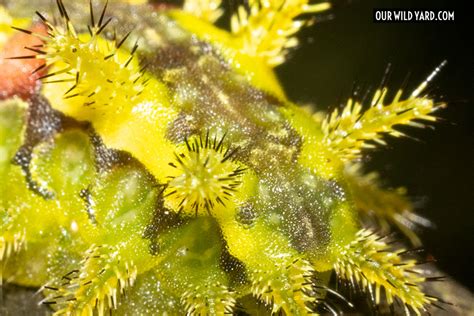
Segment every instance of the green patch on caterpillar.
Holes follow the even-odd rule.
[[[182,9],[141,4],[105,3],[99,11],[93,2],[64,3],[57,0],[57,13],[36,12],[40,22],[47,28],[47,34],[35,33],[26,28],[17,28],[43,44],[26,47],[33,54],[10,57],[17,60],[35,59],[43,62],[35,72],[44,71],[36,93],[24,101],[14,97],[3,100],[0,106],[0,171],[2,176],[0,219],[0,257],[2,279],[22,285],[40,287],[44,303],[57,314],[184,314],[217,315],[242,311],[306,316],[330,308],[325,297],[339,294],[328,285],[331,273],[368,293],[375,304],[383,304],[382,291],[388,304],[399,301],[417,315],[443,300],[423,292],[422,282],[434,280],[425,276],[415,260],[405,259],[401,248],[390,248],[383,235],[363,226],[366,214],[378,218],[384,228],[395,223],[415,245],[420,241],[407,223],[420,222],[403,193],[382,189],[373,178],[362,176],[356,164],[365,151],[384,142],[384,135],[403,136],[394,125],[424,126],[419,121],[437,121],[433,113],[442,106],[422,93],[433,74],[404,100],[401,90],[391,102],[385,102],[386,88],[378,90],[368,108],[351,99],[341,113],[334,111],[322,119],[287,99],[272,70],[284,61],[288,50],[296,45],[295,33],[306,23],[295,19],[302,14],[328,9],[328,3],[311,4],[306,1],[251,1],[249,12],[242,5],[233,16],[230,33],[211,24],[221,15],[220,2],[187,0]]]

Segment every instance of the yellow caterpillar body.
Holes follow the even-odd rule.
[[[393,223],[416,244],[420,242],[411,229],[418,221],[408,200],[399,191],[382,189],[373,178],[362,175],[357,161],[366,149],[383,142],[382,135],[403,136],[393,127],[398,124],[420,125],[415,120],[436,121],[432,113],[440,106],[421,94],[428,80],[404,100],[400,91],[389,104],[385,103],[386,88],[379,89],[366,110],[355,100],[349,100],[347,106],[322,118],[288,100],[272,69],[285,60],[286,52],[297,44],[294,34],[307,22],[298,16],[325,10],[331,5],[300,0],[251,1],[232,16],[230,32],[212,25],[222,14],[219,0],[186,0],[182,8],[152,5],[111,2],[98,9],[98,4],[79,1],[68,3],[57,0],[58,11],[52,15],[38,6],[37,21],[45,26],[46,33],[36,33],[24,28],[16,28],[43,42],[27,48],[32,56],[10,56],[20,60],[34,58],[43,62],[36,71],[43,71],[40,88],[24,101],[12,96],[0,104],[0,134],[2,193],[0,208],[0,261],[4,280],[42,289],[45,304],[50,305],[56,314],[83,315],[111,313],[129,315],[167,314],[216,315],[241,311],[307,315],[329,307],[324,297],[338,294],[327,285],[332,270],[341,279],[368,292],[375,304],[401,302],[409,312],[421,313],[439,299],[424,293],[421,284],[427,280],[415,259],[405,257],[403,249],[393,248],[383,236],[362,224],[369,214],[386,226]]]

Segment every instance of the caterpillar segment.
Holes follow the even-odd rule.
[[[163,286],[173,290],[179,298],[180,305],[187,314],[194,315],[219,315],[232,313],[236,299],[235,289],[231,289],[230,278],[225,272],[222,266],[221,257],[224,250],[216,223],[212,218],[199,216],[191,222],[183,225],[180,232],[172,231],[160,237],[158,241],[161,250],[158,255],[160,263],[157,267],[156,272]]]
[[[445,106],[443,103],[437,104],[427,97],[420,97],[419,94],[413,94],[405,100],[401,100],[403,91],[399,90],[390,104],[384,106],[384,101],[388,91],[385,87],[375,92],[369,108],[363,111],[363,105],[350,98],[341,113],[336,109],[323,121],[322,126],[324,134],[324,141],[328,147],[335,152],[343,161],[353,161],[361,157],[362,150],[369,148],[374,148],[375,144],[384,145],[387,143],[382,139],[382,135],[389,135],[395,137],[407,136],[393,127],[399,125],[405,125],[415,127],[424,127],[425,125],[416,121],[436,122],[436,118],[432,113]]]
[[[308,263],[298,257],[286,267],[275,265],[272,274],[269,274],[268,268],[259,270],[252,271],[252,294],[256,297],[272,308],[272,313],[276,314],[281,311],[288,315],[317,315],[311,307],[311,303],[315,302],[316,298],[313,285],[314,268]]]
[[[353,289],[358,285],[369,294],[376,305],[380,304],[384,291],[386,300],[389,305],[394,304],[395,300],[400,300],[404,307],[407,314],[413,312],[419,316],[423,312],[427,312],[427,307],[431,304],[435,303],[438,299],[423,292],[422,285],[427,279],[419,268],[416,260],[412,259],[404,259],[403,255],[407,251],[402,248],[395,250],[385,241],[383,237],[368,229],[361,229],[357,234],[357,238],[347,246],[345,248],[337,262],[334,264],[334,268],[339,278],[347,280]],[[435,277],[433,280],[441,279]]]
[[[243,5],[239,6],[236,13],[231,17],[231,30],[237,42],[239,43],[241,52],[250,56],[261,58],[263,62],[272,67],[282,64],[289,49],[298,45],[298,41],[294,35],[304,26],[310,22],[307,20],[296,20],[301,15],[311,13],[317,13],[330,9],[330,2],[311,3],[307,0],[273,1],[263,0],[265,1],[253,0],[248,2],[248,8]]]
[[[224,222],[223,218],[219,218],[223,234],[230,254],[243,263],[251,286],[250,292],[253,296],[267,305],[273,313],[283,312],[288,315],[305,315],[313,313],[309,304],[315,300],[312,281],[314,269],[310,263],[299,255],[288,244],[288,248],[279,247],[287,242],[280,233],[270,231],[264,227],[260,218],[250,227],[237,224],[234,222]],[[260,256],[255,256],[256,252]],[[246,247],[242,248],[243,243]]]
[[[76,108],[83,110],[79,112],[86,116],[87,108],[100,109],[114,103],[119,104],[124,104],[135,101],[143,92],[146,85],[151,79],[144,77],[144,69],[139,69],[135,58],[135,52],[138,47],[136,42],[129,54],[119,50],[130,34],[125,35],[122,39],[110,42],[99,36],[110,22],[111,18],[105,19],[105,6],[96,25],[91,5],[91,23],[88,27],[91,32],[78,34],[68,16],[62,2],[58,2],[61,15],[64,21],[62,25],[55,26],[39,13],[38,14],[49,30],[48,37],[44,38],[45,42],[44,47],[38,48],[28,47],[31,51],[40,54],[35,57],[46,60],[46,66],[52,66],[51,70],[41,78],[44,84],[59,83],[66,89],[62,98],[66,100],[77,98],[69,103],[67,102],[58,102],[54,104],[66,103],[69,109]],[[114,77],[104,78],[105,74],[114,74]],[[90,120],[90,117],[84,116],[82,120]],[[93,82],[95,78],[99,82]]]
[[[347,188],[351,195],[362,218],[372,217],[386,233],[390,228],[390,224],[396,226],[410,241],[414,246],[421,246],[421,241],[415,231],[419,226],[430,227],[430,221],[415,213],[411,201],[407,198],[405,189],[389,190],[379,187],[377,173],[363,175],[360,170],[362,165],[358,162],[365,151],[380,146],[387,145],[384,136],[402,137],[408,136],[396,128],[403,125],[419,128],[424,128],[427,124],[438,120],[434,113],[446,105],[442,103],[436,103],[428,97],[422,95],[427,85],[446,64],[444,60],[406,99],[402,100],[403,91],[399,90],[389,104],[385,106],[384,101],[388,92],[387,88],[378,89],[375,93],[369,106],[366,110],[360,102],[350,98],[341,113],[336,109],[322,121],[323,141],[332,152],[341,159]]]
[[[93,314],[103,315],[107,314],[109,310],[114,310],[121,295],[124,295],[126,288],[132,287],[137,275],[137,267],[131,262],[124,262],[121,257],[116,248],[104,245],[100,246],[92,245],[90,249],[86,251],[84,259],[80,263],[80,267],[69,272],[58,280],[58,284],[43,286],[42,290],[46,293],[45,298],[41,303],[47,305],[55,305],[55,315],[95,315]]]
[[[405,259],[405,249],[394,249],[386,239],[363,227],[363,216],[372,216],[387,230],[394,224],[416,245],[420,242],[412,229],[427,222],[413,212],[413,207],[401,191],[383,189],[372,175],[362,175],[357,163],[368,149],[385,142],[384,135],[403,136],[397,125],[424,127],[417,121],[436,122],[435,111],[444,106],[422,94],[426,86],[440,70],[444,62],[405,100],[400,90],[388,105],[384,101],[388,89],[377,90],[368,108],[351,98],[344,109],[314,119],[306,110],[288,101],[272,70],[285,61],[288,51],[297,45],[296,34],[311,19],[299,20],[303,15],[328,10],[329,3],[300,0],[251,1],[239,7],[232,18],[229,33],[212,25],[222,16],[221,0],[186,0],[182,9],[163,6],[150,18],[142,18],[157,7],[142,4],[106,3],[98,15],[92,2],[78,6],[89,10],[88,26],[74,23],[63,1],[57,0],[58,20],[37,12],[48,34],[31,32],[27,27],[16,28],[37,41],[26,47],[32,54],[15,58],[41,60],[41,64],[34,72],[41,75],[41,101],[60,117],[62,126],[32,144],[27,178],[24,169],[9,163],[20,146],[28,141],[27,128],[36,125],[25,119],[25,107],[38,105],[33,97],[26,106],[19,101],[0,105],[1,151],[7,159],[0,160],[0,173],[6,184],[1,187],[0,260],[6,276],[18,284],[40,286],[45,298],[42,303],[51,307],[57,315],[152,314],[222,315],[236,313],[245,306],[261,302],[270,314],[313,315],[321,306],[333,311],[325,296],[343,297],[315,275],[336,272],[339,278],[368,292],[376,304],[402,302],[407,312],[422,313],[443,300],[424,293],[422,282],[434,280],[426,277],[415,259]],[[119,11],[126,24],[137,24],[140,37],[129,31],[117,37],[108,8]],[[52,193],[50,200],[33,192],[28,187],[28,178]],[[103,168],[104,152],[113,152],[113,161]],[[18,251],[28,242],[28,251]]]
[[[226,208],[226,202],[232,199],[233,195],[239,188],[242,182],[242,175],[247,169],[232,159],[238,149],[225,144],[225,135],[218,139],[216,135],[211,136],[208,130],[205,136],[193,137],[193,139],[185,139],[185,145],[180,151],[175,153],[175,160],[169,163],[176,171],[168,176],[169,180],[164,191],[165,205],[179,213],[196,216],[205,214],[213,216],[221,208]]]
[[[206,285],[204,288],[198,286],[194,287],[190,286],[188,290],[183,293],[181,300],[185,310],[188,315],[222,315],[226,314],[231,315],[233,314],[233,309],[236,303],[232,293],[227,287],[218,283]]]
[[[150,162],[147,166],[159,180],[164,180],[169,172],[160,166],[167,165],[167,159],[173,152],[173,146],[166,138],[166,125],[173,120],[177,113],[170,105],[167,89],[156,77],[149,75],[145,66],[140,65],[137,56],[138,42],[126,48],[126,42],[131,33],[126,34],[121,38],[109,39],[103,36],[113,18],[106,16],[107,2],[103,8],[98,18],[90,4],[90,24],[85,28],[78,31],[70,19],[63,1],[57,0],[61,23],[53,24],[45,16],[38,12],[40,19],[49,29],[47,37],[33,33],[45,42],[41,47],[29,47],[35,54],[32,58],[43,59],[49,69],[48,73],[39,78],[43,81],[43,93],[54,109],[83,122],[91,122],[96,134],[109,136],[101,137],[106,147],[121,150],[130,146],[125,143],[130,141],[143,160],[146,156]],[[143,135],[137,139],[146,139],[147,130],[154,130],[157,136],[153,138],[156,143],[153,147],[146,142],[136,140],[132,142],[126,135],[133,133]],[[157,148],[161,148],[160,153],[152,151]]]
[[[409,239],[413,246],[418,247],[422,245],[421,241],[416,232],[419,227],[431,227],[432,223],[427,219],[415,213],[413,203],[408,199],[405,188],[387,189],[382,187],[379,183],[379,176],[374,172],[367,174],[362,174],[360,163],[346,166],[345,174],[348,188],[351,192],[355,205],[360,213],[362,223],[372,221],[379,227],[383,233],[389,233],[392,224],[396,227]]]

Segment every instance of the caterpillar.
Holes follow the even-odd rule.
[[[223,15],[220,0],[186,0],[182,7],[113,1],[101,4],[82,1],[64,3],[56,0],[56,12],[44,12],[40,5],[31,26],[17,25],[21,55],[7,55],[5,70],[17,63],[29,66],[28,82],[20,80],[10,89],[3,88],[0,110],[1,177],[0,242],[1,279],[21,285],[41,288],[42,301],[55,315],[137,315],[160,314],[218,315],[234,313],[304,315],[334,310],[328,302],[331,296],[346,301],[329,283],[331,275],[368,295],[374,305],[401,303],[405,312],[419,314],[447,302],[424,291],[423,283],[440,279],[426,275],[421,265],[403,246],[396,246],[383,230],[365,226],[367,216],[374,216],[384,227],[394,225],[417,247],[421,243],[412,227],[424,223],[413,211],[407,198],[398,191],[384,189],[373,177],[362,174],[360,159],[369,148],[385,144],[384,136],[402,137],[395,125],[421,126],[438,120],[434,113],[445,105],[432,100],[423,90],[446,63],[442,64],[406,98],[401,90],[387,103],[387,87],[379,88],[368,105],[351,98],[345,107],[321,117],[288,100],[273,70],[285,61],[288,52],[298,44],[295,34],[310,21],[300,16],[328,10],[331,3],[302,0],[249,1],[231,16],[229,32],[213,25]]]

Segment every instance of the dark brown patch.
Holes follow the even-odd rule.
[[[93,205],[91,192],[89,187],[80,191],[80,196],[81,198],[84,202],[86,207],[86,211],[89,219],[90,221],[93,225],[97,225],[97,222],[94,214],[95,210],[93,209]]]
[[[221,236],[221,240],[223,244],[222,251],[220,256],[220,260],[219,264],[222,271],[226,272],[229,277],[229,284],[231,288],[236,288],[248,282],[246,269],[245,264],[229,253],[226,244],[225,239]]]
[[[54,194],[43,188],[36,182],[32,179],[32,175],[30,169],[30,162],[31,164],[33,150],[39,143],[51,140],[55,134],[62,130],[65,117],[60,113],[52,109],[48,101],[43,96],[36,94],[30,98],[26,118],[26,130],[22,146],[18,150],[12,160],[13,163],[21,167],[25,176],[28,188],[46,199],[50,199],[54,197]]]
[[[315,177],[312,179],[311,184],[308,184],[308,180],[304,181],[303,178],[307,177],[307,172],[302,167],[296,167],[292,170],[282,170],[263,175],[261,181],[261,185],[265,187],[267,192],[267,197],[261,211],[265,217],[271,217],[278,215],[281,221],[274,228],[281,231],[289,238],[293,247],[300,252],[324,253],[331,240],[331,225],[329,225],[334,208],[337,207],[343,197],[340,194],[339,187],[336,183]]]
[[[90,127],[89,132],[91,144],[92,144],[95,152],[95,166],[98,172],[103,172],[109,170],[114,166],[124,161],[128,160],[128,157],[124,157],[124,154],[121,154],[119,151],[106,147],[99,135],[94,131],[92,127]]]
[[[154,69],[162,78],[174,95],[174,105],[182,110],[177,119],[170,125],[167,136],[174,142],[180,142],[194,134],[201,134],[204,130],[217,128],[227,131],[231,142],[238,143],[240,148],[238,158],[258,171],[279,166],[266,163],[255,164],[251,159],[253,150],[275,156],[282,157],[277,164],[285,164],[294,163],[299,153],[302,141],[298,134],[278,111],[278,107],[285,106],[283,102],[270,94],[251,86],[246,79],[230,69],[229,65],[220,57],[210,45],[194,40],[190,40],[188,45],[176,45],[162,50],[162,56],[157,57]]]
[[[157,199],[153,216],[151,222],[148,224],[143,233],[143,238],[150,240],[149,250],[152,255],[156,255],[159,254],[160,247],[159,242],[159,237],[164,233],[172,229],[181,226],[187,221],[181,217],[176,213],[164,207],[163,193],[164,189],[164,185],[157,185],[160,190],[160,193]]]

